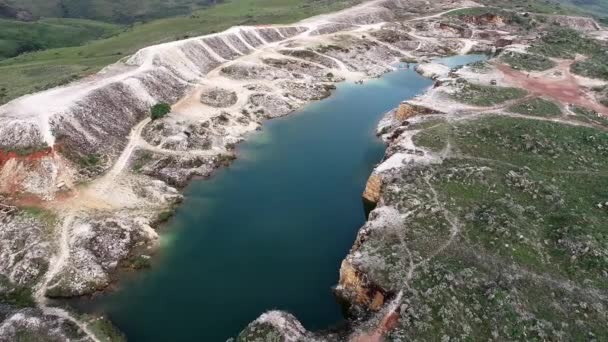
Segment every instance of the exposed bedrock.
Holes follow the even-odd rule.
[[[236,92],[216,87],[217,88],[211,88],[204,90],[201,96],[201,102],[207,105],[214,107],[222,108],[229,107],[237,103],[238,98]]]
[[[52,216],[46,217],[42,220],[34,213],[28,213],[20,211],[15,208],[10,212],[2,215],[0,234],[0,276],[5,275],[8,281],[16,285],[30,287],[35,285],[41,278],[48,268],[48,256],[51,252],[53,247],[52,242],[48,240],[48,236],[53,232],[55,220]]]
[[[258,342],[273,341],[296,342],[305,340],[310,337],[309,334],[299,321],[292,315],[288,313],[279,311],[270,311],[262,315],[256,320],[248,325],[239,335],[236,340],[238,342]]]
[[[89,294],[104,289],[114,281],[114,274],[119,267],[139,267],[139,263],[144,262],[156,250],[158,242],[158,234],[149,226],[155,223],[162,212],[142,212],[136,215],[127,211],[110,213],[101,211],[93,215],[83,215],[74,217],[67,228],[70,238],[62,248],[68,248],[63,263],[57,266],[57,270],[48,281],[44,294],[48,297],[71,297]],[[165,189],[148,186],[137,189],[139,195],[146,196],[158,203],[175,203],[181,201],[181,196],[173,189],[168,189],[159,180],[159,185]]]
[[[4,342],[17,341],[40,341],[57,342],[72,341],[93,342],[76,324],[67,319],[44,313],[42,310],[34,308],[18,308],[0,304],[0,341]]]
[[[208,177],[219,167],[225,165],[234,158],[234,154],[224,154],[211,156],[194,154],[190,155],[157,155],[152,152],[146,151],[141,151],[135,157],[135,163],[142,163],[137,166],[138,172],[161,180],[166,183],[179,188],[184,188],[193,177]]]
[[[281,54],[297,58],[318,64],[322,65],[328,68],[334,69],[338,69],[339,67],[338,63],[334,60],[328,57],[319,54],[311,50],[305,49],[285,49],[279,51]]]
[[[245,108],[248,112],[268,118],[274,118],[286,115],[291,112],[296,108],[290,100],[282,96],[271,93],[258,93],[250,95],[247,106]]]
[[[363,199],[373,206],[377,204],[380,199],[381,192],[382,188],[382,178],[378,175],[371,175],[367,182],[363,195]]]

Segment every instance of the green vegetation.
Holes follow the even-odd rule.
[[[30,147],[21,148],[19,147],[2,147],[2,151],[6,153],[14,153],[19,156],[27,156],[38,152],[42,152],[50,150],[48,146],[32,146]]]
[[[603,232],[604,220],[608,209],[597,205],[608,201],[608,194],[605,187],[608,183],[608,175],[604,173],[608,164],[608,137],[602,132],[594,129],[530,120],[499,117],[490,117],[450,127],[449,138],[454,148],[458,148],[462,155],[445,164],[442,172],[452,173],[451,177],[437,177],[437,188],[444,192],[446,203],[453,203],[453,210],[466,214],[468,205],[472,211],[469,219],[464,220],[471,223],[467,236],[471,241],[480,243],[486,248],[495,250],[515,261],[539,272],[549,272],[581,282],[581,273],[587,279],[595,279],[598,285],[603,282],[601,272],[608,264],[602,250],[608,238]],[[488,168],[479,180],[461,179],[453,172],[465,166],[479,169]],[[588,248],[597,250],[589,253],[578,250]],[[573,253],[582,253],[578,258],[572,259]],[[536,242],[552,241],[542,246]],[[522,211],[509,209],[521,206]]]
[[[96,154],[92,154],[79,158],[78,163],[82,168],[90,169],[94,169],[95,168],[100,164],[101,160],[100,156]]]
[[[401,57],[400,60],[400,62],[404,63],[413,64],[418,63],[418,60],[416,58],[412,57]]]
[[[606,54],[608,47],[603,43],[597,40],[587,37],[576,31],[571,29],[558,27],[547,32],[541,39],[539,43],[531,47],[530,51],[534,53],[550,57],[573,59],[578,54],[586,55],[587,59],[575,62],[571,68],[572,72],[588,77],[604,79],[608,79],[608,54]]]
[[[272,325],[268,323],[256,323],[254,322],[247,327],[244,331],[242,331],[236,339],[236,342],[279,342],[284,340],[282,333],[276,328]]]
[[[608,17],[608,0],[560,0],[561,2],[569,5],[578,7],[585,12],[592,15],[599,16]]]
[[[96,337],[98,339],[103,342],[122,342],[126,341],[125,336],[120,332],[114,326],[109,320],[103,317],[95,317],[84,315],[80,318],[87,323],[87,326],[90,330]]]
[[[35,218],[40,221],[45,223],[46,227],[52,227],[57,224],[58,220],[56,214],[49,210],[43,208],[37,207],[33,207],[27,206],[29,207],[21,207],[20,210],[26,215]]]
[[[11,283],[4,275],[0,275],[0,303],[11,305],[18,307],[31,307],[35,306],[35,302],[33,296],[31,288],[16,285]]]
[[[6,96],[0,100],[0,104],[19,96],[69,82],[74,79],[95,73],[103,67],[114,62],[146,46],[181,39],[186,36],[196,36],[224,30],[235,25],[253,25],[273,23],[291,23],[318,14],[348,7],[358,0],[333,0],[320,2],[312,0],[229,0],[223,3],[195,11],[190,15],[156,20],[145,23],[135,23],[120,33],[109,38],[94,41],[82,46],[53,49],[23,54],[13,58],[0,61],[0,88],[6,88]]]
[[[477,106],[491,106],[524,97],[528,93],[524,90],[516,88],[492,86],[487,86],[469,83],[463,83],[458,92],[452,95],[454,99],[466,103]]]
[[[494,7],[475,7],[471,8],[467,8],[457,10],[447,13],[447,16],[471,16],[494,15],[508,15],[508,12],[502,9]]]
[[[548,58],[540,55],[520,53],[509,51],[501,55],[500,60],[505,63],[509,65],[515,69],[520,69],[530,71],[542,71],[550,69],[556,66],[554,62]]]
[[[151,264],[150,256],[139,255],[132,259],[130,267],[137,270],[150,268]]]
[[[559,27],[555,27],[544,34],[539,41],[538,44],[534,44],[530,49],[531,52],[550,57],[573,59],[577,53],[584,54],[590,56],[600,53],[604,53],[605,49],[598,41],[581,35],[580,33],[572,29]]]
[[[397,327],[386,340],[436,340],[442,336],[457,336],[463,340],[608,340],[607,309],[608,300],[595,296],[608,290],[606,280],[608,235],[605,230],[608,211],[608,138],[604,130],[560,123],[495,115],[428,126],[414,137],[414,143],[437,151],[449,141],[450,148],[441,164],[414,164],[391,174],[383,195],[384,211],[397,210],[403,215],[401,224],[383,224],[382,229],[370,232],[357,252],[357,259],[373,283],[392,293],[402,292],[407,309],[403,311]],[[413,259],[418,265],[413,270],[408,267]]]
[[[571,111],[575,113],[576,115],[575,119],[583,122],[588,123],[606,126],[608,127],[608,118],[599,115],[596,111],[574,105],[570,107]]]
[[[139,0],[135,1],[131,0],[5,0],[10,5],[27,10],[35,16],[48,17],[81,18],[100,20],[108,22],[127,23],[138,21],[172,16],[189,14],[194,9],[203,7],[217,1],[197,0],[174,0],[170,1],[156,0]]]
[[[171,112],[171,107],[169,104],[165,103],[159,103],[153,106],[152,106],[150,111],[152,120],[156,120],[162,118]]]
[[[479,73],[486,73],[490,71],[492,69],[487,61],[478,61],[474,63],[468,65],[474,72]]]
[[[139,151],[138,152],[135,157],[134,160],[132,168],[135,172],[140,172],[143,167],[149,162],[153,160],[153,155],[150,151]]]
[[[36,22],[23,22],[12,20],[0,20],[0,59],[13,57],[26,52],[69,46],[77,46],[85,43],[91,40],[102,38],[118,33],[119,27],[115,25],[95,21],[75,19],[44,19]]]
[[[575,73],[583,76],[608,80],[608,54],[604,52],[605,53],[598,53],[587,59],[582,61],[579,61],[573,64],[571,70]]]
[[[440,152],[446,147],[448,142],[449,124],[445,123],[441,123],[436,125],[433,129],[424,129],[413,137],[413,141],[416,146],[422,146],[434,152]]]
[[[527,115],[546,117],[553,117],[562,115],[562,112],[559,106],[555,103],[551,101],[540,98],[535,98],[513,106],[511,106],[508,110],[512,112]]]
[[[599,102],[600,103],[605,106],[608,107],[608,86],[600,86],[592,89],[595,93],[597,95],[595,95]]]
[[[500,1],[498,0],[480,0],[481,3],[491,6],[499,6],[503,8],[506,8],[520,12],[524,12],[548,14],[561,14],[572,15],[580,13],[574,6],[562,5],[557,1],[545,0],[541,1],[521,0]]]

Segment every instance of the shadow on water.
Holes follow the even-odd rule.
[[[123,280],[118,291],[97,297],[84,305],[84,310],[105,312],[130,341],[223,341],[238,334],[240,330],[266,310],[277,309],[286,310],[296,315],[308,329],[324,329],[344,319],[330,289],[337,283],[340,263],[351,247],[358,229],[365,223],[366,209],[360,198],[373,167],[382,159],[385,148],[375,136],[375,127],[383,114],[405,100],[421,93],[433,83],[410,70],[400,70],[361,85],[341,84],[331,97],[310,105],[288,117],[269,121],[264,126],[264,131],[255,134],[238,147],[239,158],[229,167],[219,171],[211,180],[195,180],[185,191],[186,198],[167,227],[171,238],[167,240],[154,268]],[[458,57],[454,65],[479,60],[481,56]]]

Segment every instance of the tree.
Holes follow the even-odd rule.
[[[161,118],[167,115],[171,111],[171,107],[168,103],[161,102],[151,107],[150,114],[151,112],[151,118],[152,120],[156,120]]]

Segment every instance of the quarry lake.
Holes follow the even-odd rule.
[[[223,342],[236,335],[250,322],[269,309],[286,310],[296,315],[308,329],[323,329],[339,323],[344,318],[331,290],[338,280],[340,263],[352,245],[358,230],[366,220],[361,196],[372,169],[382,158],[385,147],[375,135],[376,126],[383,114],[403,101],[421,93],[433,83],[411,70],[399,70],[360,85],[342,83],[330,98],[311,104],[287,117],[268,121],[261,132],[256,133],[238,147],[238,158],[230,167],[220,170],[210,180],[194,180],[185,192],[186,199],[166,228],[163,240],[164,247],[151,269],[131,275],[121,282],[116,292],[98,297],[86,305],[86,309],[106,313],[130,341],[188,341]],[[454,66],[480,60],[486,56],[468,55],[441,60],[445,65]]]

